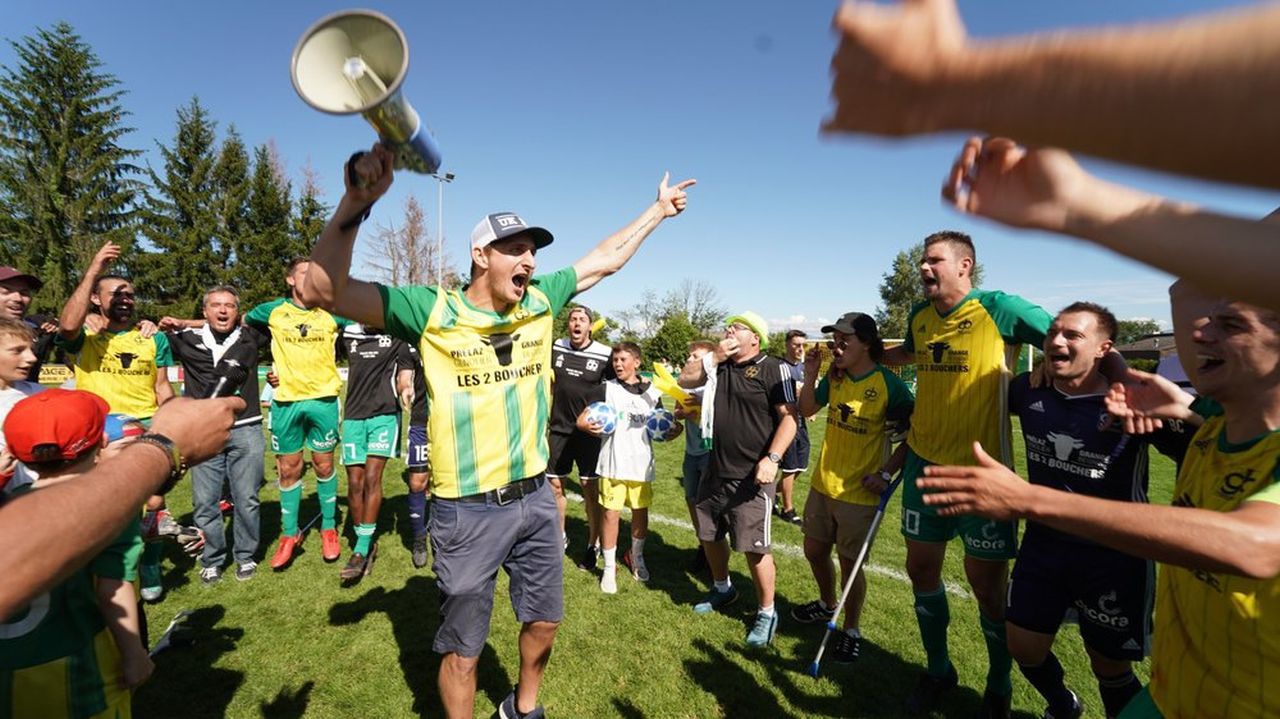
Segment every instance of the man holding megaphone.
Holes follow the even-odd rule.
[[[575,296],[621,268],[659,224],[685,209],[690,178],[671,187],[664,175],[656,199],[640,215],[571,266],[535,277],[537,251],[553,242],[553,234],[508,211],[486,215],[472,232],[470,282],[458,290],[435,287],[389,287],[348,277],[357,225],[392,183],[395,156],[380,144],[348,162],[345,194],[311,255],[311,268],[299,291],[303,301],[386,331],[419,347],[432,409],[429,423],[432,502],[429,526],[443,617],[432,648],[443,655],[438,679],[443,705],[449,717],[473,714],[477,661],[487,639],[498,567],[505,567],[511,576],[510,596],[521,628],[519,681],[498,709],[502,717],[541,717],[537,694],[563,610],[563,547],[555,498],[545,478],[554,316]]]

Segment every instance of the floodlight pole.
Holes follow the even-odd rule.
[[[445,184],[452,182],[455,178],[455,173],[446,172],[433,174],[438,184],[437,238],[437,286],[444,286],[443,270],[444,266],[443,253],[443,189]]]

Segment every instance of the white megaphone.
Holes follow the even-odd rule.
[[[424,128],[417,113],[402,95],[401,88],[408,66],[408,48],[403,31],[386,16],[370,10],[346,10],[324,17],[305,31],[294,50],[291,65],[291,76],[296,91],[307,104],[323,112],[342,115],[359,113],[375,128],[381,139],[396,155],[396,167],[427,174],[435,173],[441,164],[441,152],[435,141]]]

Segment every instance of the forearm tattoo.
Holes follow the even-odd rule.
[[[657,217],[650,217],[638,227],[621,240],[614,248],[615,251],[619,251],[628,247],[642,238],[650,226],[656,223]]]

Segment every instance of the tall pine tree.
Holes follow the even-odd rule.
[[[106,240],[128,247],[132,238],[138,167],[131,162],[140,153],[122,144],[131,129],[124,124],[128,114],[121,104],[123,93],[115,76],[103,72],[98,58],[66,22],[11,43],[17,60],[0,75],[0,231],[0,260],[39,275],[46,284],[35,300],[36,308],[56,311],[65,302],[91,258]]]
[[[164,161],[163,173],[149,168],[151,184],[141,215],[141,230],[151,246],[137,258],[137,289],[151,310],[158,314],[190,316],[197,306],[203,289],[221,280],[229,249],[220,242],[215,170],[217,165],[216,124],[195,96],[190,103],[178,109],[176,132],[171,147],[156,143]]]
[[[246,310],[259,303],[283,295],[286,289],[283,277],[288,262],[293,256],[303,254],[307,249],[300,246],[291,230],[291,186],[281,178],[268,145],[259,145],[254,152],[253,172],[250,182],[247,213],[247,231],[233,247],[233,263],[230,275],[231,282],[241,291],[241,307]]]
[[[233,265],[236,248],[249,246],[249,233],[248,202],[251,188],[250,177],[250,162],[246,148],[235,127],[231,125],[228,129],[221,146],[213,173],[217,223],[216,233],[218,244],[225,249],[220,277],[225,281],[233,280],[236,275]]]
[[[292,223],[293,239],[301,254],[308,254],[326,225],[331,208],[321,201],[322,191],[313,168],[308,164],[302,168],[302,181]]]

